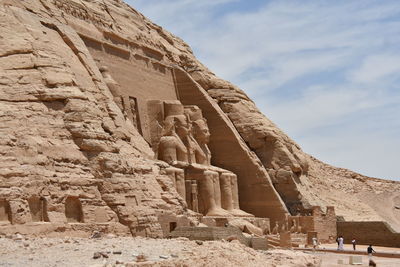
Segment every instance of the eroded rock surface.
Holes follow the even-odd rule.
[[[0,194],[8,217],[3,220],[11,220],[13,224],[21,224],[33,221],[27,201],[33,196],[42,199],[39,205],[46,206],[48,220],[53,223],[74,222],[97,223],[108,223],[110,231],[129,232],[154,236],[162,236],[155,210],[171,210],[178,214],[183,212],[183,201],[176,194],[167,176],[160,173],[160,167],[152,158],[153,152],[132,124],[127,123],[121,111],[114,102],[107,86],[82,40],[74,30],[52,18],[40,1],[23,2],[28,6],[8,5],[4,1],[0,7],[1,38],[0,79],[1,160],[2,166],[0,171],[1,183]],[[164,189],[157,181],[164,181]]]

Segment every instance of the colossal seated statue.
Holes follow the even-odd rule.
[[[191,130],[191,124],[187,115],[184,111],[184,107],[180,102],[174,101],[169,101],[164,103],[165,118],[163,123],[164,127],[160,140],[158,152],[158,158],[177,168],[184,168],[187,173],[187,180],[196,180],[199,188],[199,201],[203,203],[205,214],[211,216],[229,216],[230,214],[221,208],[221,202],[219,182],[219,176],[218,172],[212,171],[205,165],[197,164],[196,159],[205,159],[204,154],[192,135]],[[169,175],[177,177],[177,171],[170,171]],[[183,185],[178,190],[182,190]]]
[[[195,141],[198,144],[197,147],[202,150],[196,154],[196,160],[196,164],[199,164],[207,166],[208,170],[212,170],[219,173],[218,179],[214,178],[214,188],[218,188],[215,193],[217,205],[228,211],[231,214],[235,216],[241,216],[248,217],[252,215],[240,210],[239,205],[238,193],[237,176],[233,173],[224,169],[212,166],[211,165],[211,153],[208,144],[210,140],[210,132],[206,120],[203,116],[200,108],[196,106],[185,106],[185,111],[193,125],[192,131]],[[200,158],[197,154],[202,155]]]
[[[208,216],[254,216],[240,210],[239,205],[237,179],[235,174],[227,170],[217,167],[211,165],[211,153],[207,145],[210,138],[210,133],[205,119],[203,118],[201,110],[196,106],[184,106],[178,101],[151,101],[151,105],[160,105],[157,107],[149,107],[152,111],[159,110],[163,114],[157,118],[164,120],[158,122],[162,127],[159,133],[154,133],[153,136],[160,136],[158,142],[151,142],[158,145],[157,152],[157,158],[168,163],[172,166],[166,170],[173,181],[178,193],[189,202],[188,206],[193,210]]]
[[[159,142],[158,151],[158,159],[162,160],[172,165],[183,167],[188,165],[188,153],[187,149],[185,145],[176,133],[175,130],[175,124],[171,123],[166,123],[163,130],[162,135]]]
[[[207,123],[205,118],[203,118],[201,110],[196,106],[185,106],[185,112],[189,118],[192,123],[192,135],[194,139],[193,143],[196,144],[194,149],[195,155],[194,160],[195,158],[195,163],[203,165],[210,166],[211,164],[211,153],[207,145],[209,141],[210,137],[210,133],[208,128]]]
[[[176,189],[180,196],[185,199],[186,195],[184,172],[183,168],[189,165],[188,152],[187,148],[176,132],[176,128],[183,137],[187,131],[186,132],[183,118],[181,117],[181,113],[183,113],[183,106],[182,108],[177,105],[170,104],[164,109],[167,111],[161,135],[162,135],[159,141],[158,150],[158,159],[162,160],[175,167],[168,168],[166,171],[173,181]]]

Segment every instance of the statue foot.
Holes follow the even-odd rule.
[[[233,210],[229,210],[229,213],[236,217],[255,217],[255,216],[239,209],[231,209]]]

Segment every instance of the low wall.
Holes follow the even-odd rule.
[[[201,240],[206,241],[226,239],[233,236],[235,237],[243,244],[250,246],[250,240],[246,238],[238,228],[234,227],[178,227],[168,235],[173,238],[182,237],[186,237],[192,240]]]
[[[371,244],[376,246],[395,247],[400,247],[400,233],[395,232],[386,222],[380,221],[369,221],[365,222],[337,222],[337,230],[338,236],[342,235],[344,237],[345,243],[351,243],[352,238],[355,238],[357,240],[357,244],[362,244],[367,245]]]

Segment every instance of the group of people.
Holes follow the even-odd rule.
[[[372,267],[376,266],[376,264],[372,259],[372,254],[377,252],[372,248],[372,247],[371,243],[367,248],[367,252],[369,260],[369,266],[373,266]],[[344,240],[343,236],[338,236],[336,239],[337,244],[338,246],[337,250],[344,250]],[[313,250],[315,251],[319,244],[317,237],[313,236],[312,239]],[[351,242],[354,252],[356,249],[356,243],[357,243],[355,238],[353,238]]]
[[[344,240],[343,236],[338,236],[340,237],[337,237],[336,241],[338,245],[337,251],[338,250],[344,250]],[[356,240],[354,237],[351,242],[353,247],[353,250],[356,250]]]
[[[338,246],[337,250],[344,250],[344,240],[343,236],[339,236],[336,240]],[[370,259],[372,258],[372,253],[376,253],[374,249],[373,250],[371,243],[367,248],[367,252]],[[354,237],[351,242],[354,252],[356,249],[356,240]]]

